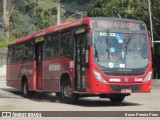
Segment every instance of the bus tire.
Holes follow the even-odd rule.
[[[32,93],[34,92],[30,91],[29,90],[27,81],[24,81],[23,83],[22,90],[23,96],[26,98],[30,97],[34,94]]]
[[[61,93],[58,93],[57,95],[60,101],[61,102],[69,104],[73,104],[77,103],[79,98],[77,94],[72,93],[71,85],[69,80],[67,79],[68,80],[64,80],[61,85]]]
[[[124,100],[125,96],[115,96],[113,97],[109,97],[110,101],[113,102],[122,102]]]

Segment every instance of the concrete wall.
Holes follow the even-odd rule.
[[[6,65],[2,65],[0,68],[0,76],[6,76]]]

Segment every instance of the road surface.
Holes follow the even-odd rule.
[[[59,103],[55,95],[53,94],[36,93],[32,98],[23,98],[21,92],[13,88],[7,87],[5,81],[3,80],[4,81],[0,81],[0,111],[156,111],[160,111],[160,87],[153,87],[152,92],[150,93],[137,93],[131,94],[131,96],[126,97],[124,101],[121,103],[113,103],[109,101],[111,100],[104,98],[102,99],[97,97],[93,97],[81,98],[77,105],[72,105],[60,103]],[[84,118],[76,117],[77,118],[71,117],[65,117],[66,120],[75,119],[82,120],[80,119],[87,120],[108,119],[108,117],[107,118],[101,117],[82,117]],[[130,117],[126,117],[125,119],[136,120],[137,119],[142,120],[151,119],[156,120],[160,119],[160,115],[159,117],[145,117],[139,118],[141,117],[136,118]],[[123,119],[125,118],[121,117],[110,117],[109,119],[114,120],[119,119]],[[54,119],[58,120],[61,119],[65,119],[62,117],[57,117],[59,118],[52,117],[54,118],[45,118],[46,119]],[[23,119],[18,117],[18,118],[12,120],[16,120],[16,119],[20,120]],[[44,118],[43,118],[39,119],[38,117],[39,120],[44,119]],[[22,118],[25,119],[29,119],[27,118]],[[34,119],[38,119],[36,118],[31,118]],[[114,114],[116,116],[116,112]],[[96,112],[93,113],[96,114]]]

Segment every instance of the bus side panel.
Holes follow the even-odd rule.
[[[29,90],[36,90],[36,62],[34,61],[35,62],[30,62],[22,65],[21,69],[22,70],[20,71],[25,70],[23,74],[22,72],[22,75],[26,75],[29,88]]]
[[[37,73],[33,71],[35,71],[34,67],[35,69],[34,65],[35,67],[35,62],[29,62],[27,63],[21,64],[17,64],[15,65],[14,76],[14,85],[13,87],[21,90],[22,88],[22,77],[26,77],[27,79],[28,84],[29,86],[29,90],[35,90],[36,86],[36,81],[35,74]]]
[[[25,75],[27,77],[28,87],[29,85],[29,90],[35,90],[36,88],[36,62],[30,62],[23,64],[21,67],[21,72],[20,70],[21,74],[21,79],[22,77],[23,76]]]
[[[21,79],[22,81],[21,72],[21,66],[23,65],[19,64],[15,64],[14,77],[15,84],[15,88],[20,89],[21,91],[22,87],[22,82]]]
[[[59,92],[60,90],[60,78],[63,73],[69,73],[69,65],[70,59],[68,58],[55,58],[57,59],[52,59],[44,60],[43,65],[44,63],[43,68],[43,87],[45,91],[55,92]]]
[[[48,60],[44,60],[43,64],[42,75],[43,73],[42,83],[44,91],[57,92],[59,91],[59,81],[60,69],[60,65],[58,59],[46,59]]]
[[[59,79],[62,79],[60,77],[64,74],[68,74],[69,76],[69,78],[64,78],[63,80],[69,79],[71,83],[72,90],[74,90],[74,88],[73,88],[75,83],[73,77],[73,71],[69,71],[72,70],[69,68],[73,65],[70,65],[70,61],[72,61],[72,59],[65,57],[67,58],[60,58],[58,59],[60,66],[60,74]],[[60,83],[60,80],[59,81]]]
[[[14,80],[14,64],[8,64],[7,67],[6,71],[7,69],[6,73],[8,74],[6,74],[7,86],[14,87],[15,87]]]

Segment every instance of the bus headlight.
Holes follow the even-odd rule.
[[[94,70],[93,71],[93,72],[95,76],[98,81],[106,83],[104,82],[106,82],[100,74],[100,73]]]
[[[146,77],[145,76],[144,82],[146,82],[150,80],[152,76],[152,72],[149,72]]]

